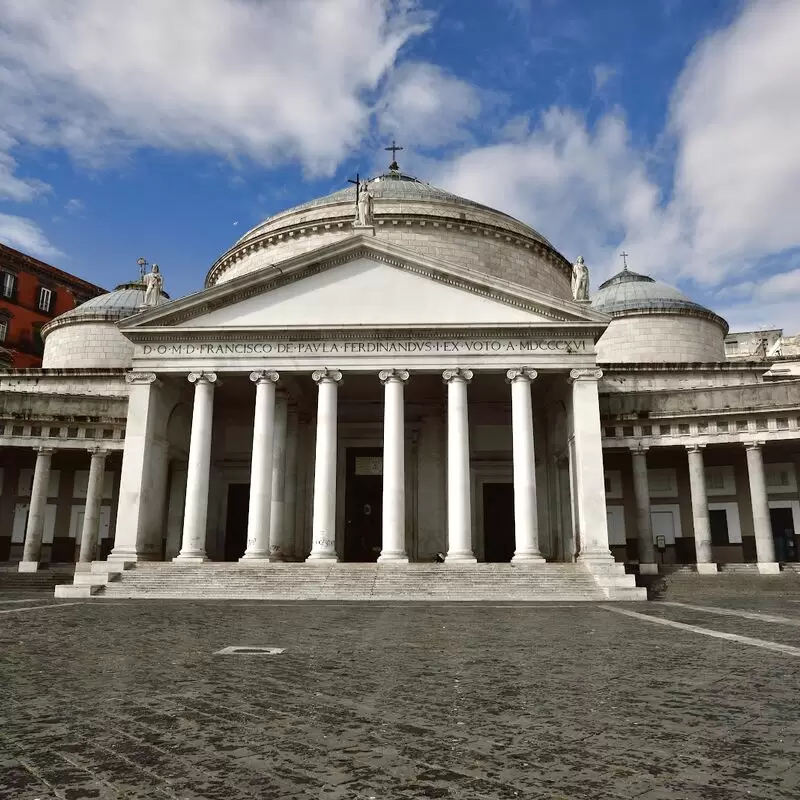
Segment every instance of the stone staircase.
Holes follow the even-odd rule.
[[[20,573],[16,563],[0,565],[0,594],[7,595],[47,594],[52,595],[58,585],[70,584],[73,580],[74,566],[70,564],[62,565],[43,566],[37,572],[25,573]]]
[[[271,564],[210,563],[189,565],[155,562],[115,565],[111,562],[94,562],[91,572],[76,573],[74,585],[57,587],[56,597],[91,597],[148,599],[247,600],[424,601],[478,601],[567,602],[647,599],[645,590],[635,586],[634,575],[625,575],[621,565],[611,565],[599,574],[577,564],[512,565],[508,564],[444,564],[414,563],[405,565],[340,563],[334,564],[275,563]]]

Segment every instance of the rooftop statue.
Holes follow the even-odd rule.
[[[153,264],[150,272],[142,276],[142,280],[145,286],[145,292],[144,305],[147,307],[154,307],[159,303],[163,289],[163,277],[157,264]]]
[[[573,299],[577,301],[587,301],[589,298],[589,272],[582,256],[579,256],[573,266],[571,286]]]
[[[368,183],[365,181],[360,184],[358,189],[357,212],[355,224],[358,226],[374,226],[373,205],[373,196],[369,190]]]

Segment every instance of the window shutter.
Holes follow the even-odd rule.
[[[48,313],[54,314],[55,312],[57,300],[57,294],[55,290],[51,290],[50,298],[50,302],[48,308]]]

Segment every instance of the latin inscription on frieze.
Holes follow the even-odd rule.
[[[139,346],[137,355],[148,357],[178,358],[183,357],[267,356],[298,357],[321,355],[348,355],[402,354],[419,355],[449,354],[462,355],[484,355],[514,353],[584,354],[590,351],[590,344],[584,339],[440,339],[307,341],[176,343],[168,344],[145,344]]]

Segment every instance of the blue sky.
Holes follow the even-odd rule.
[[[800,331],[800,47],[800,4],[795,0],[215,0],[0,0],[0,239],[108,288],[135,275],[139,255],[161,264],[172,297],[200,289],[209,265],[245,231],[274,212],[343,186],[355,172],[375,173],[389,162],[383,147],[394,137],[406,148],[398,157],[404,171],[513,214],[543,233],[571,260],[582,253],[590,267],[594,285],[620,267],[619,251],[628,250],[632,268],[666,279],[728,318],[735,328],[782,325],[790,332]]]

